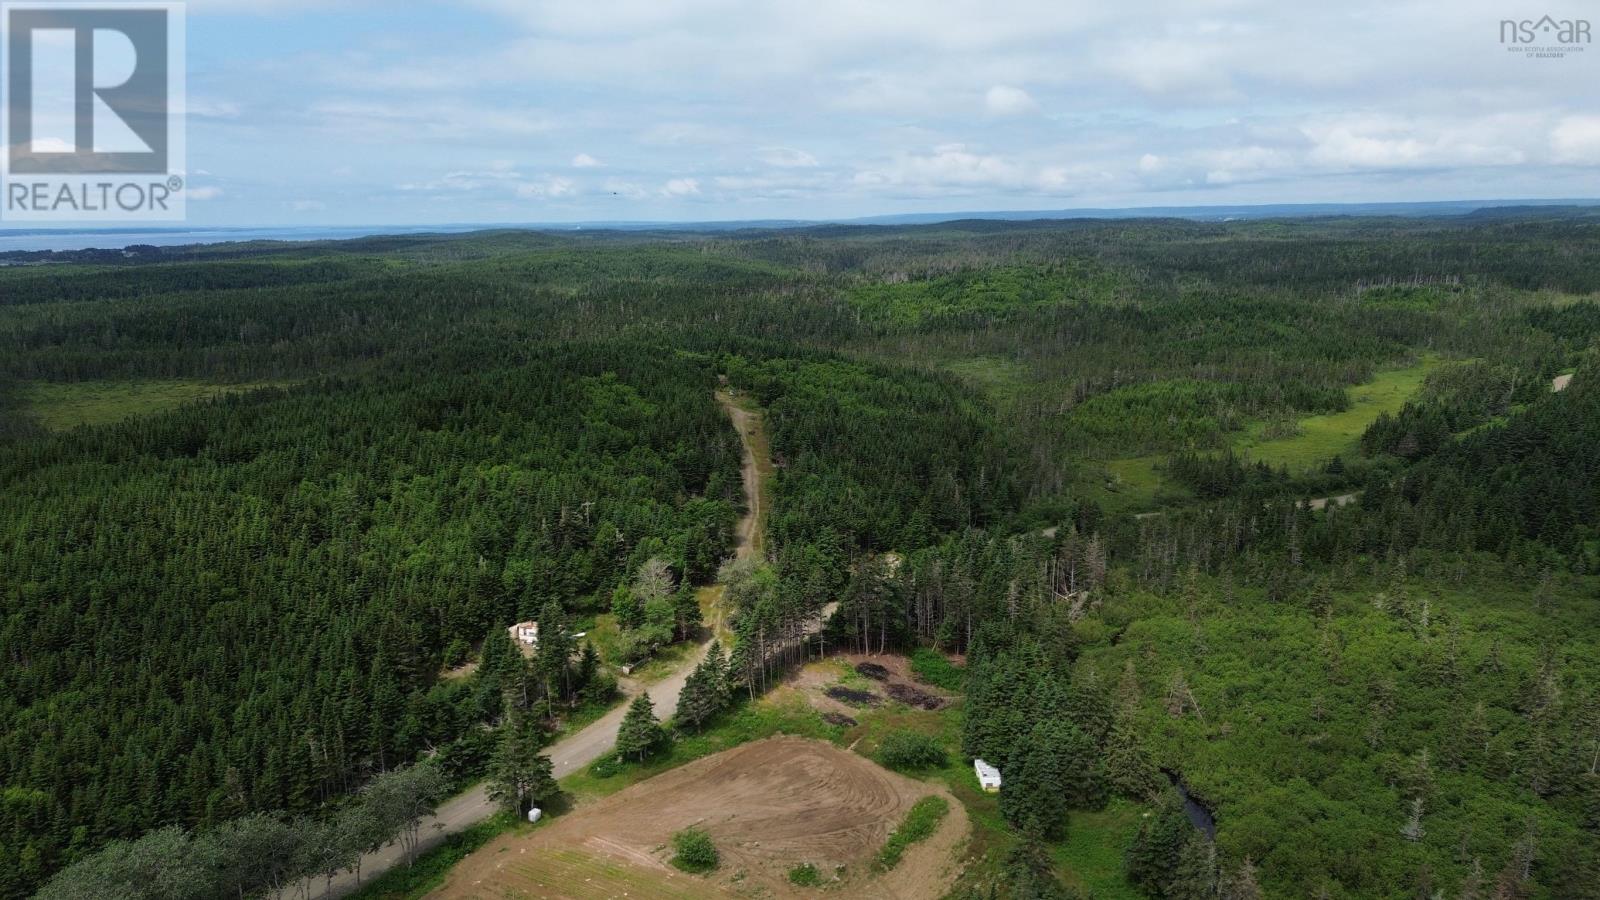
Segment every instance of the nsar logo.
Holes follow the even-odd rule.
[[[1556,19],[1548,14],[1538,19],[1504,19],[1500,21],[1500,41],[1508,51],[1521,54],[1529,58],[1542,58],[1557,59],[1582,52],[1591,41],[1591,23],[1585,19]]]

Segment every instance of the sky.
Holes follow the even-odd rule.
[[[1600,45],[1558,58],[1532,58],[1501,43],[1501,19],[1600,18],[1592,3],[1500,0],[1294,2],[1290,0],[570,0],[555,2],[506,0],[189,0],[187,17],[189,221],[201,225],[445,224],[645,220],[817,219],[913,212],[1313,202],[1600,197]]]

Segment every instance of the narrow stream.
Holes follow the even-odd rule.
[[[1192,825],[1206,835],[1208,839],[1214,842],[1216,837],[1216,824],[1214,815],[1210,809],[1191,795],[1178,773],[1165,768],[1163,771],[1179,795],[1183,802],[1185,812]]]

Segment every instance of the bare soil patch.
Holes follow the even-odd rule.
[[[936,710],[941,708],[946,704],[947,700],[921,688],[902,683],[891,683],[886,686],[886,693],[893,699],[906,705],[928,710]]]
[[[887,681],[891,676],[890,670],[880,663],[864,661],[856,664],[855,670],[863,676],[876,681]]]
[[[788,883],[787,870],[806,862],[829,874],[844,866],[844,880],[829,892],[841,896],[917,898],[943,895],[958,874],[954,851],[969,828],[961,804],[952,801],[952,811],[933,838],[914,846],[891,874],[879,878],[870,871],[873,857],[916,799],[943,790],[890,772],[859,756],[823,742],[780,736],[744,745],[662,774],[560,818],[530,834],[502,836],[463,861],[433,897],[549,897],[553,898],[807,896],[815,892]],[[708,876],[686,876],[667,865],[671,833],[690,826],[707,829],[720,852],[722,865]]]
[[[877,694],[867,691],[850,688],[843,685],[836,685],[827,688],[824,693],[830,698],[855,707],[876,707],[881,705],[881,699]]]
[[[841,654],[803,667],[794,680],[794,687],[802,692],[811,706],[826,716],[836,716],[853,723],[853,716],[860,708],[880,708],[884,700],[873,691],[862,688],[859,679],[853,685],[839,682],[841,678],[851,681],[857,675],[878,681],[889,699],[918,709],[939,710],[952,702],[949,693],[917,681],[906,656],[888,654],[878,655]],[[835,724],[844,723],[828,719]]]

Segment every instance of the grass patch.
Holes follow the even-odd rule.
[[[1103,462],[1106,475],[1105,482],[1089,486],[1089,494],[1110,513],[1138,513],[1192,500],[1192,494],[1182,486],[1165,482],[1158,468],[1165,460],[1164,456],[1148,455],[1137,457],[1107,460]]]
[[[398,865],[346,896],[352,900],[409,900],[422,897],[442,885],[455,865],[499,835],[520,825],[520,819],[502,811],[447,838],[444,842],[422,854],[412,866]]]
[[[894,868],[899,863],[907,849],[912,845],[922,841],[934,834],[943,818],[948,814],[949,804],[944,798],[936,795],[922,798],[915,803],[902,822],[891,835],[877,857],[877,864],[880,869],[886,871]]]
[[[1413,366],[1378,373],[1372,381],[1349,389],[1350,407],[1342,412],[1306,417],[1298,421],[1298,434],[1275,440],[1266,438],[1267,423],[1253,424],[1235,444],[1235,449],[1247,454],[1250,458],[1276,466],[1287,466],[1293,473],[1319,466],[1335,455],[1354,456],[1359,455],[1359,438],[1381,413],[1397,413],[1405,403],[1420,391],[1426,375],[1444,363],[1437,355],[1428,354]]]
[[[995,356],[979,356],[951,359],[943,363],[944,368],[980,390],[993,400],[997,406],[1012,406],[1022,399],[1026,391],[1034,387],[1038,381],[1030,368],[1014,360]]]
[[[964,670],[953,663],[943,654],[930,648],[918,647],[910,657],[910,666],[918,680],[930,685],[951,691],[959,691],[963,688],[965,675]]]
[[[65,383],[36,382],[28,385],[22,393],[32,413],[43,427],[52,431],[61,431],[84,425],[101,425],[114,424],[128,418],[148,415],[169,410],[188,403],[275,385],[271,383],[219,384],[190,380],[164,380],[92,381]]]
[[[1100,900],[1140,900],[1144,895],[1127,882],[1124,872],[1124,851],[1132,842],[1146,807],[1119,797],[1114,799],[1103,811],[1072,811],[1065,839],[1051,848],[1051,854],[1066,884]]]

